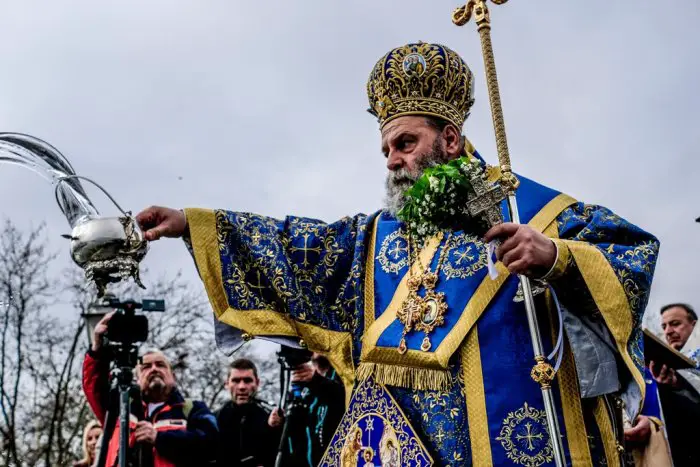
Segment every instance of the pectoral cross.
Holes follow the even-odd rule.
[[[490,228],[503,222],[502,213],[500,207],[500,202],[506,198],[504,191],[499,185],[493,185],[489,186],[486,180],[480,176],[476,176],[469,180],[475,192],[475,196],[467,202],[467,207],[471,216],[476,217],[484,214]]]
[[[304,247],[299,247],[293,246],[289,249],[293,252],[302,251],[304,252],[304,259],[302,264],[306,267],[310,264],[308,261],[308,253],[309,251],[318,253],[320,255],[321,251],[321,247],[309,247],[309,242],[308,242],[310,234],[306,233],[302,235],[304,242]]]
[[[517,440],[527,440],[527,447],[529,451],[532,451],[536,448],[533,444],[533,440],[537,439],[542,441],[543,437],[542,433],[533,434],[532,429],[531,423],[526,423],[525,427],[527,432],[525,435],[516,435]]]

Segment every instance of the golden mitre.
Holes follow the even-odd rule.
[[[418,42],[393,49],[381,58],[376,64],[370,75],[367,85],[367,89],[370,106],[368,112],[377,117],[381,127],[396,117],[407,115],[425,115],[443,118],[452,123],[461,129],[473,103],[474,79],[473,74],[462,58],[452,50],[442,45]]]

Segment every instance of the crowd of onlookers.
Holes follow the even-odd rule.
[[[326,358],[314,353],[309,361],[292,368],[290,380],[294,393],[294,417],[288,416],[285,410],[256,398],[260,388],[258,369],[252,360],[240,358],[229,365],[225,386],[231,399],[213,410],[201,401],[184,398],[175,380],[170,361],[161,351],[153,349],[142,354],[135,373],[139,394],[131,398],[128,461],[129,465],[161,467],[170,466],[274,466],[279,455],[283,465],[317,466],[344,413],[345,407],[345,388]],[[95,467],[100,457],[103,437],[107,436],[105,458],[107,466],[118,465],[119,441],[119,422],[104,430],[107,412],[116,408],[110,405],[109,358],[102,344],[111,313],[95,327],[93,343],[83,362],[83,388],[89,405],[97,419],[85,427],[83,439],[84,458],[73,464],[77,467]],[[290,424],[282,443],[285,423]]]

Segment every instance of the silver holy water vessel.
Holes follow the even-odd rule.
[[[68,160],[55,148],[44,141],[31,136],[17,133],[0,133],[0,162],[23,166],[37,173],[55,185],[55,197],[72,230],[62,237],[70,239],[70,250],[73,261],[85,271],[86,279],[97,288],[98,297],[103,297],[107,284],[119,282],[130,277],[142,288],[146,289],[140,280],[139,265],[148,251],[148,244],[140,227],[129,211],[124,211],[106,190],[94,181],[82,176],[77,175]],[[78,179],[83,179],[97,186],[115,205],[123,215],[111,217],[102,216],[90,200]]]

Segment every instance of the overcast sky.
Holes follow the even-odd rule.
[[[366,80],[373,65],[387,50],[411,41],[442,42],[462,54],[476,75],[476,103],[464,131],[490,164],[497,162],[479,40],[473,23],[459,29],[451,23],[451,11],[460,3],[431,0],[277,1],[121,1],[117,2],[5,0],[0,21],[0,131],[24,132],[45,140],[60,149],[80,174],[96,179],[126,208],[136,212],[152,204],[185,207],[226,208],[276,216],[296,214],[332,221],[344,215],[374,211],[381,206],[386,167],[380,152],[378,124],[367,112]],[[658,1],[612,2],[608,1],[514,0],[502,6],[491,5],[493,39],[510,150],[515,170],[583,201],[604,205],[660,238],[662,246],[649,308],[651,314],[668,301],[687,301],[700,307],[696,266],[700,262],[697,183],[699,168],[700,3],[692,0],[661,6]],[[61,266],[69,264],[68,245],[58,236],[69,229],[53,198],[52,186],[26,169],[0,165],[0,210],[23,229],[46,221],[53,247],[62,249]],[[144,263],[152,272],[183,271],[200,286],[193,264],[180,241],[166,240],[154,244]],[[87,187],[94,204],[107,216],[118,212],[96,189]]]

